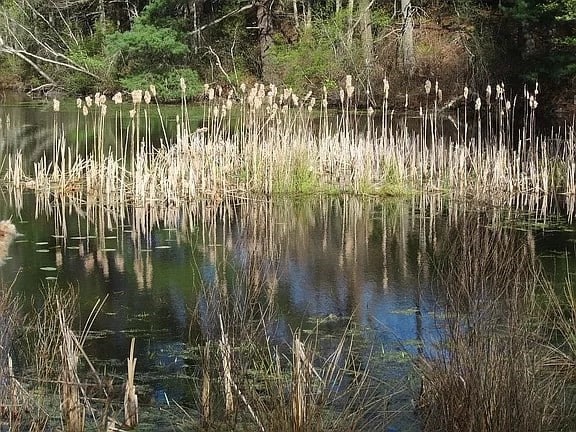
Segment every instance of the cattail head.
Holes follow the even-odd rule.
[[[211,101],[213,100],[215,96],[215,89],[210,87],[207,92],[207,96],[209,101]]]
[[[151,84],[149,87],[150,92],[152,96],[152,97],[156,98],[157,93],[156,88],[154,84]]]
[[[385,77],[383,82],[384,98],[387,99],[388,99],[389,93],[389,88],[390,88],[388,79],[386,78]]]
[[[135,117],[136,111],[135,109],[131,109],[129,112],[129,115],[132,120]]]
[[[316,103],[316,98],[314,97],[313,96],[310,100],[309,107],[310,109],[314,108],[314,107]]]
[[[539,93],[539,85],[538,81],[536,81],[535,85],[535,89],[534,93],[536,97]]]
[[[101,111],[101,115],[104,116],[106,115],[107,111],[107,106],[106,104],[102,104],[100,105]]]
[[[150,104],[151,100],[151,95],[149,91],[150,90],[145,90],[144,95],[144,100],[146,104]]]
[[[76,101],[76,105],[78,109],[82,109],[83,102],[81,98],[77,98]]]
[[[435,82],[435,93],[437,96],[439,89],[439,84],[437,79]]]
[[[292,94],[292,102],[294,106],[298,107],[299,105],[299,99],[297,95],[293,93]]]
[[[406,91],[405,96],[405,108],[409,107],[408,106],[408,94]]]
[[[241,83],[240,87],[240,91],[243,93],[247,92],[246,91],[246,85],[245,83]]]
[[[430,95],[429,94],[431,90],[431,82],[430,80],[426,80],[425,85],[425,89],[426,95]]]
[[[120,92],[116,92],[112,98],[112,99],[115,104],[121,104],[122,102],[122,93]]]
[[[134,105],[140,104],[142,101],[143,94],[142,90],[138,89],[137,90],[133,90],[131,93],[132,101]]]
[[[480,110],[481,106],[481,101],[480,97],[477,97],[475,103],[475,110],[478,111]]]
[[[59,100],[54,98],[53,101],[53,111],[55,112],[59,112],[60,110],[60,102]]]
[[[85,103],[88,108],[90,108],[92,105],[93,101],[91,96],[86,96],[85,99]]]
[[[491,93],[492,95],[492,89],[490,84],[488,84],[486,88],[486,98],[488,103],[490,103]]]
[[[102,93],[98,92],[96,94],[95,92],[94,99],[94,103],[96,106],[100,106],[100,98],[101,94]]]
[[[216,91],[219,98],[222,96],[223,89],[221,85],[217,85]]]
[[[423,110],[421,105],[420,104],[419,111],[419,116],[422,117],[423,117]]]
[[[107,98],[105,94],[101,94],[99,98],[99,101],[100,105],[106,104]]]
[[[345,103],[344,102],[344,97],[345,93],[343,89],[341,87],[339,93],[341,104]]]
[[[443,98],[443,93],[441,89],[438,89],[437,93],[438,101],[441,102],[442,102]]]
[[[468,99],[469,91],[468,87],[466,86],[465,85],[463,94],[465,99],[466,100]]]
[[[349,87],[352,86],[352,76],[350,75],[346,75],[345,80],[345,87]]]
[[[184,93],[186,92],[186,83],[184,78],[182,76],[180,79],[180,84],[181,92]]]
[[[82,112],[84,116],[87,116],[89,112],[88,106],[85,103],[82,108]]]
[[[538,103],[535,97],[534,96],[530,96],[529,103],[530,108],[533,110],[537,108],[538,104]]]

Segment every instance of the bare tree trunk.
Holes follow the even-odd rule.
[[[270,74],[268,56],[268,52],[272,44],[272,19],[271,12],[272,0],[262,0],[256,4],[256,10],[258,33],[258,41],[260,54],[261,68],[261,74],[262,78],[265,82],[269,82],[271,77]]]
[[[373,51],[373,40],[371,20],[371,7],[374,1],[366,0],[359,0],[360,22],[362,46],[363,48],[364,59],[367,66],[371,66],[374,60]]]
[[[401,4],[403,21],[400,54],[400,63],[402,66],[404,72],[410,77],[413,75],[415,67],[414,40],[413,39],[413,29],[414,25],[413,20],[413,11],[411,3],[411,0],[401,0]]]

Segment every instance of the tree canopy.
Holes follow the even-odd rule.
[[[426,79],[437,80],[448,90],[469,86],[481,90],[487,83],[505,81],[515,85],[537,81],[557,97],[572,94],[575,88],[576,50],[576,0],[456,0],[452,2],[433,0],[297,0],[277,2],[270,0],[135,0],[124,2],[109,0],[0,0],[0,85],[42,92],[53,88],[75,94],[131,88],[148,82],[165,87],[167,100],[177,95],[178,75],[192,81],[191,89],[200,93],[202,82],[215,82],[235,88],[243,81],[272,81],[299,89],[337,88],[345,75],[353,74],[369,96],[381,92],[384,78],[397,83],[398,93],[419,88]]]

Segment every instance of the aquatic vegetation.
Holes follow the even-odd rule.
[[[420,357],[415,366],[423,378],[418,407],[422,417],[424,431],[458,431],[469,428],[480,431],[505,430],[522,430],[531,431],[558,430],[570,423],[575,411],[569,400],[570,390],[562,359],[549,335],[549,318],[542,314],[535,295],[542,286],[532,248],[525,234],[503,228],[487,228],[481,216],[466,220],[454,237],[454,241],[448,250],[440,251],[439,286],[446,298],[446,331],[435,351]]]
[[[77,131],[92,130],[93,142],[80,142],[78,133],[73,137],[64,136],[58,121],[59,111],[55,110],[52,151],[36,162],[32,172],[26,172],[20,152],[9,155],[5,179],[13,187],[64,194],[81,193],[107,205],[128,202],[138,205],[163,203],[176,206],[197,198],[325,192],[345,192],[359,194],[407,193],[413,191],[440,192],[455,196],[487,201],[499,205],[515,200],[542,200],[554,194],[576,194],[576,166],[572,163],[576,150],[571,129],[553,131],[550,136],[535,135],[536,93],[526,92],[522,117],[515,119],[517,99],[509,100],[502,85],[497,86],[495,101],[488,90],[484,105],[480,98],[461,97],[462,108],[450,108],[457,118],[441,109],[443,95],[437,84],[432,92],[432,82],[426,88],[426,105],[415,119],[408,111],[408,94],[404,110],[391,110],[385,98],[379,120],[373,106],[360,112],[352,79],[349,75],[340,93],[340,108],[336,114],[329,110],[327,90],[317,99],[310,93],[300,97],[290,89],[256,83],[251,89],[241,85],[239,90],[205,86],[203,109],[204,115],[199,128],[192,120],[185,95],[186,83],[181,79],[182,104],[173,129],[168,128],[168,121],[162,120],[162,142],[152,142],[149,118],[152,111],[162,113],[156,99],[156,88],[133,90],[131,103],[117,98],[109,106],[106,96],[99,94],[78,100]],[[114,118],[115,142],[106,142],[105,126],[112,114]],[[129,112],[129,119],[123,119],[122,112]],[[452,122],[449,132],[447,120]]]

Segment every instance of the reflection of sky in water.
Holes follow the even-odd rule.
[[[57,267],[58,285],[64,291],[71,285],[78,288],[83,317],[87,316],[95,301],[109,295],[102,312],[95,322],[94,329],[108,331],[89,343],[87,350],[90,356],[102,359],[116,359],[119,364],[125,365],[131,338],[135,336],[139,373],[152,373],[155,398],[176,397],[184,391],[185,378],[177,378],[195,365],[186,357],[189,336],[194,343],[219,336],[218,323],[214,322],[215,305],[200,292],[203,284],[210,290],[224,290],[226,296],[233,297],[238,273],[251,267],[260,270],[262,284],[271,279],[277,282],[272,291],[279,317],[266,325],[272,341],[288,346],[294,330],[301,326],[312,330],[317,324],[320,331],[335,336],[344,329],[349,316],[361,330],[360,338],[382,351],[430,352],[438,339],[441,325],[442,299],[435,295],[430,278],[431,258],[450,241],[447,215],[436,208],[413,212],[413,203],[405,201],[350,200],[330,199],[303,204],[280,202],[254,210],[258,203],[241,203],[235,206],[234,217],[227,221],[194,219],[188,215],[181,215],[182,225],[192,227],[192,232],[162,229],[162,223],[153,223],[149,239],[144,232],[138,238],[153,250],[141,253],[134,245],[131,232],[120,233],[115,251],[101,251],[97,239],[67,239],[65,245],[53,237],[55,223],[52,216],[35,217],[36,206],[33,197],[27,195],[16,226],[25,237],[10,247],[11,258],[0,271],[4,281],[12,281],[17,273],[14,289],[26,298],[39,299],[38,285],[47,284],[45,266]],[[71,211],[68,215],[68,232],[113,235],[118,232],[107,225],[86,228],[86,222]],[[48,253],[39,253],[37,243],[47,241]],[[167,375],[176,380],[163,382]],[[12,212],[6,204],[3,212]]]

